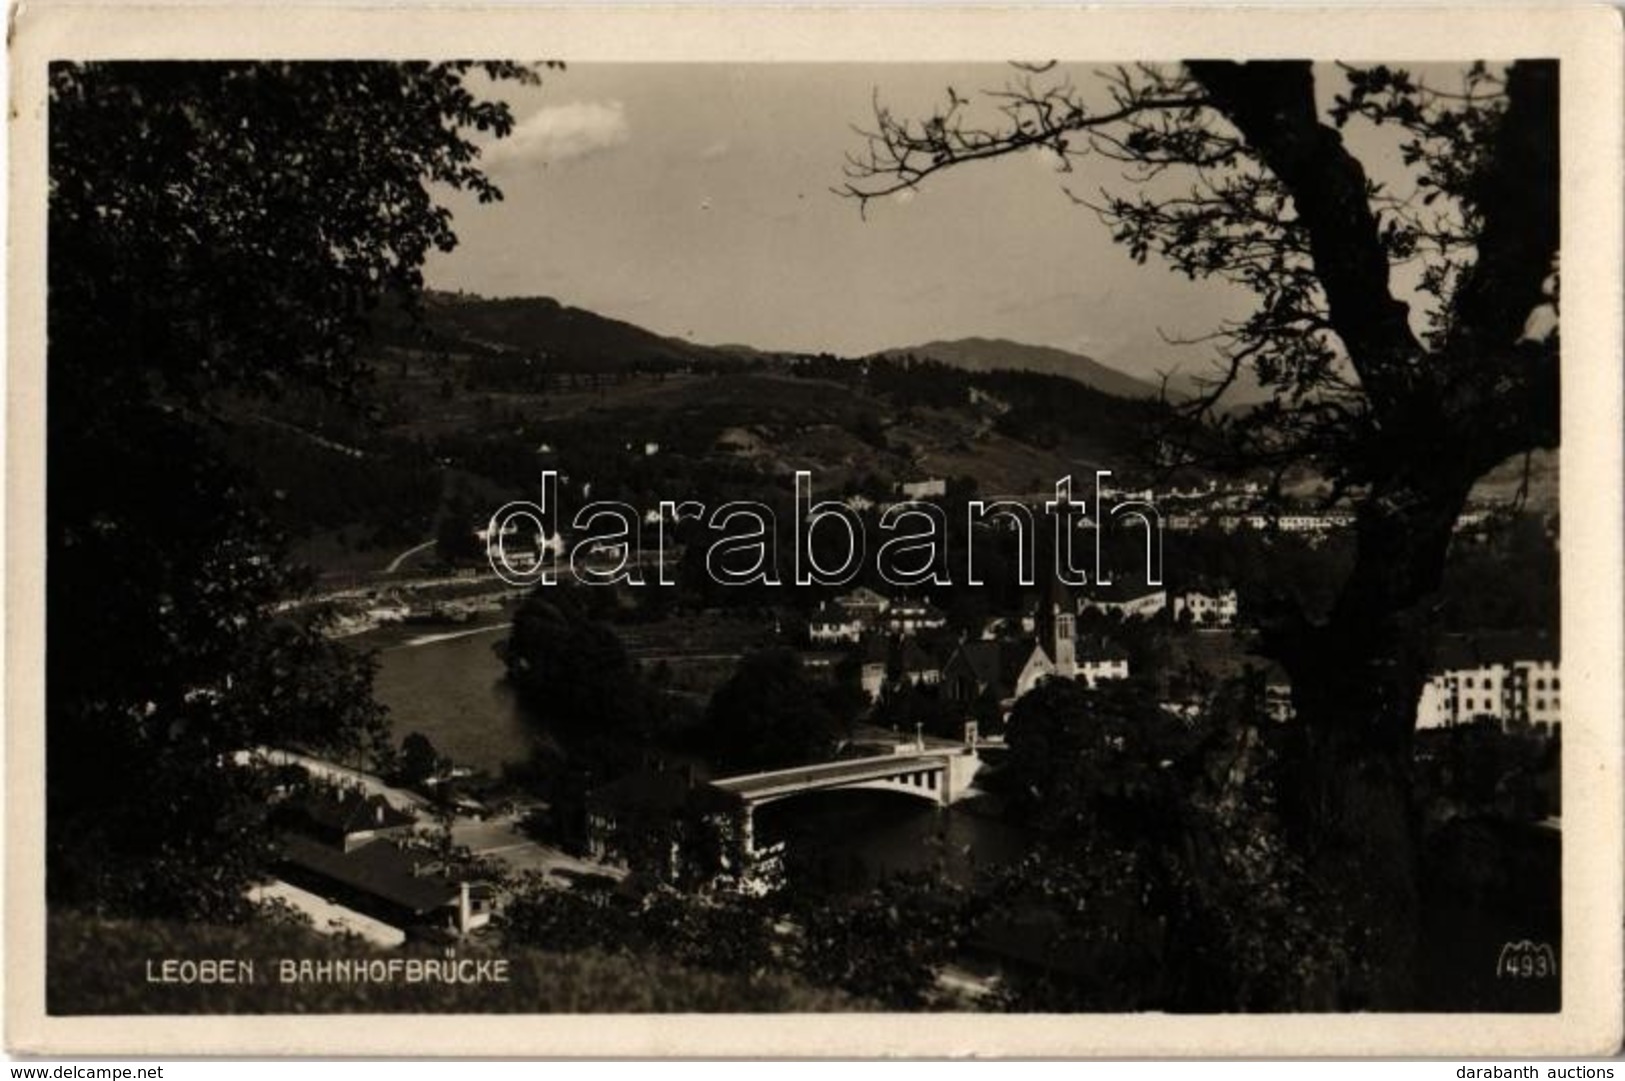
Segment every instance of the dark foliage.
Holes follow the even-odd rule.
[[[136,912],[233,914],[263,852],[261,782],[236,756],[260,743],[295,744],[351,758],[377,750],[384,718],[370,697],[371,665],[323,639],[319,623],[274,621],[270,606],[293,586],[258,478],[224,451],[241,404],[302,389],[354,403],[365,378],[357,353],[369,310],[383,293],[414,294],[425,254],[453,245],[449,211],[432,201],[431,182],[498,198],[477,167],[468,131],[509,131],[507,107],[476,98],[464,85],[470,64],[58,63],[50,68],[48,373],[47,882],[50,899]],[[488,64],[488,76],[534,80],[528,68]]]
[[[427,781],[437,776],[449,767],[449,760],[439,753],[429,739],[421,733],[414,731],[402,739],[397,761],[400,779],[410,786],[421,786]]]
[[[577,746],[600,746],[606,754],[637,759],[637,748],[648,741],[658,730],[665,706],[657,692],[645,682],[613,628],[588,612],[588,605],[610,602],[610,591],[604,589],[539,586],[516,612],[511,635],[501,647],[510,683],[530,716],[573,740]]]
[[[804,676],[798,656],[790,650],[776,649],[746,654],[733,678],[714,693],[705,720],[706,738],[718,767],[729,772],[750,772],[825,760],[848,722],[829,705],[830,689],[814,685]]]
[[[1347,500],[1355,513],[1356,550],[1328,608],[1315,613],[1287,603],[1265,614],[1268,648],[1292,677],[1297,720],[1290,755],[1296,844],[1325,888],[1351,879],[1368,966],[1344,972],[1343,1006],[1403,1008],[1417,1000],[1420,914],[1409,758],[1416,704],[1429,664],[1428,601],[1440,585],[1455,523],[1475,482],[1499,463],[1558,443],[1559,71],[1551,60],[1466,67],[1458,90],[1441,91],[1401,68],[1344,65],[1328,118],[1320,108],[1315,67],[1307,62],[1192,61],[1175,65],[1135,64],[1098,73],[1103,98],[1088,96],[1057,66],[1021,67],[991,103],[956,96],[917,121],[878,105],[865,151],[850,158],[846,191],[864,204],[969,163],[1030,151],[1050,156],[1064,172],[1086,154],[1124,163],[1133,190],[1087,202],[1133,259],[1156,256],[1187,278],[1219,281],[1252,294],[1253,310],[1203,339],[1218,348],[1216,375],[1163,433],[1158,460],[1169,467],[1194,462],[1284,475],[1307,463],[1331,481],[1330,500]],[[1362,124],[1397,129],[1414,191],[1391,191],[1373,180],[1339,129]],[[1409,303],[1392,286],[1391,268],[1404,260],[1422,266],[1423,330],[1412,326]],[[1268,402],[1233,413],[1225,396],[1244,372],[1271,393]]]
[[[1279,730],[1264,718],[1262,682],[1254,674],[1218,686],[1208,695],[1196,720],[1187,722],[1162,711],[1147,688],[1134,683],[1108,684],[1096,692],[1066,681],[1048,681],[1020,700],[1010,723],[1008,763],[999,775],[1000,789],[1041,830],[1042,842],[1032,858],[996,874],[978,940],[1010,967],[1009,1004],[1021,1008],[1108,1010],[1279,1010],[1323,1003],[1351,961],[1339,942],[1350,929],[1335,897],[1316,890],[1286,843],[1274,795],[1280,759]],[[1023,944],[1016,951],[999,947],[1007,937]]]

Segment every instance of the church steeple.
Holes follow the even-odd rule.
[[[1051,576],[1047,582],[1043,597],[1040,602],[1037,620],[1041,644],[1054,663],[1056,676],[1071,680],[1076,674],[1075,611],[1070,593],[1057,577]]]
[[[1054,611],[1050,620],[1051,628],[1048,647],[1055,664],[1057,676],[1068,679],[1074,678],[1077,672],[1075,646],[1075,615],[1069,610],[1062,608]]]

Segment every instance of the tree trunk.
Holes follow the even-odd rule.
[[[1465,498],[1465,484],[1449,492],[1431,491],[1425,499],[1374,496],[1361,516],[1356,564],[1328,623],[1272,636],[1271,645],[1292,679],[1296,717],[1285,803],[1309,870],[1326,896],[1335,899],[1351,961],[1340,982],[1339,1009],[1416,1009],[1420,977],[1420,905],[1417,822],[1411,782],[1411,750],[1418,701],[1431,664],[1430,629],[1418,603],[1439,585],[1453,525]]]
[[[1298,839],[1313,879],[1336,906],[1335,916],[1344,926],[1351,965],[1339,980],[1340,1009],[1411,1009],[1417,986],[1420,912],[1408,729],[1414,719],[1415,699],[1408,688],[1420,689],[1420,680],[1399,670],[1417,670],[1398,650],[1373,641],[1356,644],[1329,633],[1301,652],[1291,671],[1298,714],[1287,806],[1293,809]]]

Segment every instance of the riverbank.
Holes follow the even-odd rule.
[[[374,698],[389,710],[392,742],[397,745],[411,733],[420,733],[456,765],[500,777],[508,766],[522,766],[530,760],[536,743],[536,731],[525,720],[506,682],[505,666],[496,650],[511,625],[506,611],[478,616],[476,625],[439,630],[397,625],[378,629],[354,639],[353,645],[376,652],[379,667],[374,682]]]

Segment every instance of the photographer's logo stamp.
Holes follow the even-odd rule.
[[[1551,945],[1526,939],[1503,944],[1497,961],[1496,974],[1498,978],[1527,979],[1548,979],[1556,976],[1558,967],[1555,953]]]

